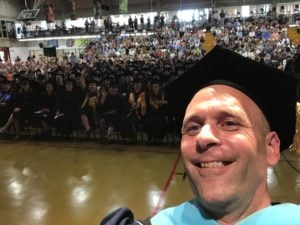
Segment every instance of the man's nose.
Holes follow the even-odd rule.
[[[215,127],[209,124],[204,124],[206,125],[203,125],[199,133],[197,134],[196,139],[197,144],[199,151],[203,151],[207,150],[211,147],[216,145],[221,142],[220,141],[218,137],[218,131],[217,127]]]

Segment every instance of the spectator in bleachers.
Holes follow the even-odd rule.
[[[134,24],[134,30],[138,30],[138,20],[136,16],[135,17],[133,22]]]
[[[160,21],[160,26],[159,24],[160,28],[165,26],[165,18],[164,14],[161,14],[160,19],[159,17]]]
[[[131,16],[129,16],[128,23],[128,25],[129,29],[133,30],[134,26],[133,25],[133,21]]]
[[[151,21],[149,15],[147,18],[147,29],[149,32],[151,25]]]
[[[71,54],[69,58],[70,62],[71,60],[72,66],[74,66],[77,61],[77,58],[74,53],[75,52],[71,52]]]
[[[85,25],[85,32],[88,33],[89,31],[89,26],[90,24],[86,18],[84,25]]]
[[[143,13],[140,18],[140,24],[141,30],[144,30],[144,20]]]

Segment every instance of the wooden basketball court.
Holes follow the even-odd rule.
[[[0,140],[0,213],[1,223],[12,225],[70,225],[97,224],[107,213],[121,206],[127,206],[133,210],[136,218],[143,219],[162,208],[178,204],[193,197],[187,181],[183,179],[183,169],[181,161],[178,155],[179,147],[161,146],[112,145],[105,145],[93,142],[42,142],[26,141],[16,142],[4,140]],[[287,150],[283,152],[282,159],[277,167],[273,170],[269,169],[269,184],[274,202],[291,202],[300,203],[300,156]]]

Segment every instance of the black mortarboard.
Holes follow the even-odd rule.
[[[37,80],[45,80],[45,76],[41,74],[37,75]]]
[[[20,76],[20,83],[30,83],[30,81],[28,77],[24,76]]]
[[[54,80],[50,78],[51,79],[48,79],[45,83],[45,85],[50,84],[52,84],[54,86],[55,85],[55,81]]]
[[[292,75],[242,56],[230,50],[216,46],[199,61],[181,76],[170,84],[166,89],[169,103],[174,111],[178,121],[182,122],[185,110],[188,104],[196,92],[200,89],[211,84],[223,84],[231,86],[241,91],[251,98],[258,106],[261,109],[269,123],[271,130],[276,131],[281,141],[281,151],[287,148],[292,144],[295,131],[297,94],[297,79]]]
[[[92,83],[96,84],[97,87],[99,85],[99,81],[97,79],[91,78],[93,79],[89,79],[87,83],[87,85],[94,84]]]
[[[63,75],[63,71],[61,70],[57,70],[56,73],[56,75]]]
[[[109,83],[109,87],[113,88],[118,87],[118,83],[116,81],[112,81]]]
[[[75,80],[71,78],[66,78],[68,79],[65,79],[64,83],[67,84],[68,83],[72,83],[74,86],[76,82]]]
[[[4,75],[0,75],[0,83],[6,83],[8,81]]]
[[[133,83],[142,83],[142,78],[139,76],[137,76],[133,81]]]

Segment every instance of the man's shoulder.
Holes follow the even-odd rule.
[[[151,225],[158,225],[162,224],[167,225],[175,225],[179,224],[181,225],[198,224],[217,225],[218,223],[213,219],[208,216],[205,212],[199,205],[196,200],[185,202],[177,206],[165,209],[160,212],[151,218]],[[264,225],[268,224],[277,225],[300,225],[300,206],[295,204],[287,203],[279,204],[265,208],[255,213],[243,220],[238,223],[238,225]]]
[[[151,218],[151,224],[154,225],[162,225],[160,224],[169,225],[183,225],[198,224],[217,225],[216,221],[212,219],[211,219],[206,215],[204,211],[199,205],[196,200],[191,200],[174,207],[171,207],[161,211]]]
[[[244,220],[237,224],[242,225],[263,225],[267,224],[278,225],[299,225],[300,223],[300,205],[298,205],[290,203],[283,203],[281,204],[273,205],[259,211],[253,214]]]
[[[196,224],[215,225],[219,225],[215,220],[210,218],[200,206],[195,199],[190,201],[185,202],[177,206],[165,209],[158,213],[154,216],[143,221],[138,221],[134,219],[134,216],[131,210],[127,208],[120,208],[114,211],[105,217],[100,223],[100,225],[187,225]],[[279,204],[265,208],[253,214],[236,224],[237,225],[300,225],[300,205],[293,204],[289,203]]]
[[[287,215],[291,214],[293,215],[297,215],[297,218],[300,218],[300,205],[291,203],[283,203],[279,204],[273,205],[269,207],[268,207],[261,211],[264,213],[278,213],[282,215],[282,214]]]

